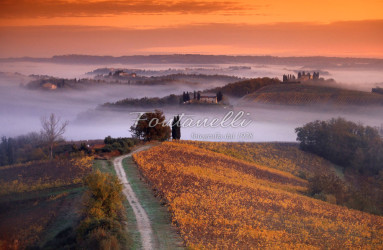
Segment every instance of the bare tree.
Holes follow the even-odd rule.
[[[42,130],[41,132],[45,141],[46,141],[50,148],[50,159],[53,159],[53,148],[56,142],[62,139],[62,136],[65,132],[66,126],[68,125],[68,121],[61,122],[61,119],[54,114],[52,113],[48,118],[46,117],[42,117],[41,120]]]

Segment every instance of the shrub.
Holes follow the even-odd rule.
[[[107,173],[101,173],[98,169],[97,171],[87,176],[84,181],[88,188],[85,197],[85,208],[83,212],[83,216],[84,218],[77,229],[77,239],[82,249],[120,249],[120,243],[125,245],[127,241],[124,230],[125,213],[123,207],[122,185],[116,176],[111,175]]]
[[[90,217],[99,219],[106,218],[112,218],[116,219],[121,214],[122,206],[122,186],[118,178],[107,173],[101,173],[98,169],[96,172],[89,175],[85,178],[84,182],[88,188],[87,194],[88,198],[86,204],[86,209],[85,214]]]
[[[331,203],[342,204],[346,201],[347,195],[348,190],[345,183],[336,176],[332,174],[317,174],[309,180],[309,194],[314,197],[325,201],[329,201]],[[330,197],[330,195],[333,196],[334,197]]]

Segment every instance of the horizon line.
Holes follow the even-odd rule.
[[[383,60],[383,57],[373,57],[363,56],[359,57],[355,56],[327,56],[319,55],[285,56],[274,55],[250,54],[212,54],[190,53],[175,53],[153,54],[141,54],[119,55],[118,56],[112,55],[108,55],[86,54],[78,54],[74,53],[72,54],[61,54],[53,55],[49,57],[36,57],[32,56],[10,57],[0,57],[0,60],[11,60],[34,59],[52,59],[56,57],[82,56],[85,57],[109,57],[113,58],[134,57],[139,57],[162,56],[212,56],[216,57],[220,56],[233,57],[264,57],[285,58],[330,58],[353,59],[370,59]]]

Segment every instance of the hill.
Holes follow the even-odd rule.
[[[272,78],[264,77],[263,78],[259,78],[249,79],[232,83],[230,83],[222,87],[218,87],[213,89],[203,91],[206,92],[210,92],[217,93],[220,91],[225,95],[233,97],[242,97],[248,94],[255,92],[263,87],[270,85],[278,84],[282,82],[276,78]]]
[[[319,104],[340,105],[383,105],[383,95],[375,93],[373,93],[329,87],[311,85],[301,84],[280,84],[276,85],[272,85],[264,87],[255,92],[243,97],[242,103],[260,103],[286,105],[315,105]]]
[[[302,194],[307,188],[307,182],[289,173],[241,160],[194,146],[172,142],[168,142],[147,151],[135,154],[134,159],[138,164],[142,174],[152,187],[168,204],[173,217],[173,221],[179,228],[181,235],[189,247],[206,248],[248,249],[253,248],[330,248],[334,249],[345,248],[375,248],[381,246],[383,237],[383,218],[381,217],[349,209],[313,199]]]
[[[226,155],[238,159],[275,169],[290,173],[298,177],[306,179],[313,177],[316,172],[328,172],[339,168],[339,167],[326,160],[321,157],[300,150],[297,143],[246,143],[214,142],[192,141],[180,141],[180,142]]]
[[[207,90],[202,91],[201,94],[206,93],[215,93],[222,92],[224,96],[241,97],[249,93],[252,93],[263,87],[268,85],[281,83],[278,79],[274,79],[265,77],[263,78],[249,79],[227,84],[225,86]],[[135,99],[129,98],[120,100],[114,103],[106,103],[101,106],[104,107],[118,107],[129,106],[152,107],[161,107],[171,105],[173,106],[181,103],[181,95],[173,95],[166,96],[162,98],[149,98],[145,97],[140,99]],[[193,104],[199,104],[198,102]],[[212,106],[210,105],[205,105],[206,106]],[[203,105],[203,102],[202,104],[197,106]]]
[[[66,64],[99,64],[103,65],[112,64],[145,64],[149,63],[160,64],[195,64],[199,65],[206,64],[225,64],[236,63],[246,64],[248,63],[253,64],[284,65],[293,65],[301,67],[303,66],[310,68],[345,68],[352,69],[356,68],[373,69],[382,69],[383,65],[383,59],[367,58],[324,57],[320,56],[312,57],[287,57],[265,56],[240,56],[218,55],[183,54],[163,55],[144,55],[122,56],[118,57],[108,56],[74,55],[60,55],[49,58],[33,58],[29,57],[15,58],[0,58],[0,62],[46,62]]]
[[[69,239],[74,226],[80,218],[80,212],[83,207],[82,200],[84,189],[81,184],[84,176],[90,172],[90,168],[92,164],[90,156],[82,158],[75,158],[70,161],[62,160],[29,162],[29,163],[0,167],[0,184],[1,188],[0,197],[0,249],[14,249],[39,248],[39,246],[48,246],[50,241],[60,242],[62,236],[65,241]],[[71,246],[71,241],[66,243]]]

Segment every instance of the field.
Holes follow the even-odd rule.
[[[0,168],[0,183],[1,189],[0,194],[0,249],[23,249],[27,247],[46,247],[57,248],[56,244],[60,244],[61,237],[64,237],[64,242],[68,240],[67,235],[61,232],[73,232],[73,225],[79,220],[80,212],[82,205],[82,196],[84,189],[81,184],[82,179],[90,170],[91,157],[85,157],[83,158],[75,158],[70,161],[64,161],[60,160],[35,162],[3,167]],[[65,243],[70,246],[70,241]]]
[[[339,167],[324,159],[313,154],[301,151],[297,143],[237,143],[215,142],[187,141],[180,141],[180,142],[209,150],[242,160],[290,173],[298,177],[306,179],[312,177],[316,173],[322,173],[339,169]]]
[[[9,194],[43,189],[63,186],[77,184],[81,182],[83,176],[90,171],[92,157],[85,157],[83,158],[74,158],[69,161],[65,160],[43,161],[31,162],[22,164],[0,167],[0,186],[2,187],[0,190],[0,195],[4,195]]]
[[[342,89],[329,87],[318,86],[298,84],[280,84],[276,85],[271,85],[263,88],[254,93],[247,95],[243,98],[243,101],[248,102],[252,102],[285,105],[312,105],[319,104],[342,105],[383,105],[383,95],[375,93],[371,93],[359,91]]]
[[[380,248],[383,243],[383,218],[316,200],[303,195],[307,188],[307,181],[290,173],[251,162],[251,157],[246,161],[183,143],[167,142],[149,150],[135,154],[134,159],[138,164],[142,175],[151,184],[153,189],[167,202],[175,224],[189,247],[196,248],[221,248],[225,249],[274,248],[330,248],[334,249],[347,248]]]

